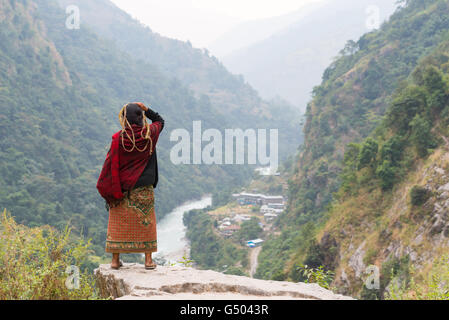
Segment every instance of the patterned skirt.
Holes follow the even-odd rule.
[[[157,251],[157,242],[156,219],[154,205],[154,193],[153,186],[146,186],[132,190],[118,203],[110,206],[106,246],[106,252],[111,253],[147,253]]]

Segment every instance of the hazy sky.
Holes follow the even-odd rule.
[[[111,0],[118,6],[148,26],[154,31],[168,37],[184,40],[190,40],[195,47],[205,47],[222,34],[241,22],[248,20],[266,18],[285,14],[299,9],[307,3],[316,2],[322,0]]]

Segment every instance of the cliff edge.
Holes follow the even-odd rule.
[[[298,283],[252,279],[247,277],[228,275],[213,271],[199,270],[191,268],[175,266],[174,267],[158,266],[156,270],[145,270],[143,265],[137,264],[126,264],[118,270],[111,269],[109,265],[101,265],[94,271],[101,294],[104,298],[111,297],[124,300],[138,299],[153,300],[229,300],[245,300],[268,299],[286,300],[291,299],[324,300],[348,300],[353,298],[336,294],[315,284]]]

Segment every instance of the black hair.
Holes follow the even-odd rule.
[[[133,103],[129,103],[126,107],[126,117],[128,121],[131,125],[134,124],[141,126],[143,125],[143,111],[138,104]]]

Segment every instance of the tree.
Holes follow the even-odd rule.
[[[254,239],[258,238],[263,231],[262,229],[259,225],[259,219],[255,217],[253,217],[248,221],[244,221],[241,226],[241,228],[238,233],[237,235],[239,240],[247,240]]]
[[[359,49],[359,44],[353,40],[348,40],[346,44],[345,45],[344,49],[340,51],[340,54],[343,56],[347,56],[355,54]]]
[[[367,138],[365,142],[363,144],[360,151],[358,159],[358,168],[359,170],[365,167],[369,166],[373,166],[374,162],[375,162],[378,151],[378,144],[375,140],[371,138]]]
[[[380,152],[381,156],[381,161],[387,160],[391,162],[393,165],[397,165],[401,159],[403,150],[404,148],[404,143],[401,137],[397,136],[390,138],[382,147]]]
[[[363,90],[363,94],[366,99],[373,100],[379,97],[382,91],[382,80],[384,76],[384,71],[383,73],[381,67],[375,59],[372,59],[369,63],[366,71],[364,72],[363,77],[361,84]]]
[[[426,104],[426,92],[422,87],[414,85],[410,85],[403,89],[398,91],[393,101],[387,114],[387,125],[395,131],[407,131],[409,128],[409,124],[415,115],[421,111],[425,110]]]
[[[415,147],[419,156],[423,157],[427,156],[428,152],[428,148],[432,146],[433,138],[431,132],[431,126],[428,120],[425,119],[419,115],[416,115],[410,123],[412,131],[411,137],[411,141]]]
[[[384,191],[392,188],[394,183],[395,177],[395,169],[392,165],[390,160],[384,160],[382,164],[378,168],[376,172],[377,176],[381,179],[381,186]]]
[[[436,81],[442,81],[437,84],[442,87],[432,91],[428,98],[428,105],[431,110],[433,114],[438,114],[445,106],[447,102],[447,93],[446,83],[443,82],[441,78],[440,78]]]
[[[447,102],[448,96],[447,97],[448,86],[444,79],[442,74],[436,67],[432,66],[427,66],[429,67],[419,68],[413,75],[416,83],[420,85],[425,87],[428,93],[427,99],[427,103],[433,114],[438,113],[443,109]]]

